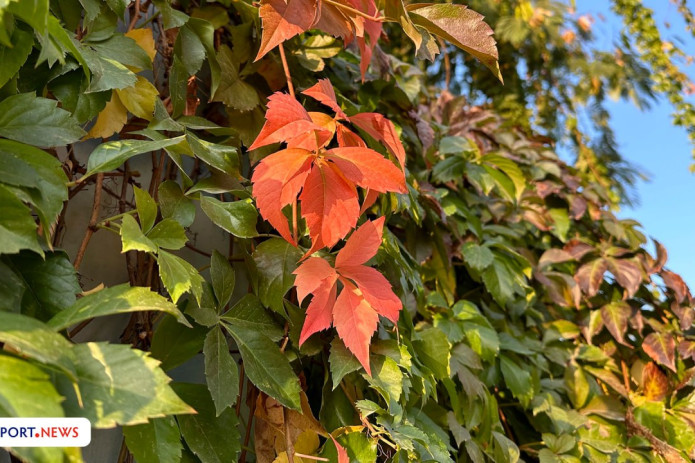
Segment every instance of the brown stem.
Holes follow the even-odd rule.
[[[129,24],[127,31],[130,32],[134,27],[136,23],[140,16],[140,0],[135,0],[135,3],[130,23]]]
[[[279,46],[280,55],[288,87],[290,93],[293,98],[295,97],[295,93],[294,88],[292,82],[291,76],[286,57],[284,49],[282,42]]]
[[[289,412],[287,408],[283,407],[283,411],[284,431],[285,436],[286,452],[288,459],[288,463],[294,463],[294,448],[291,437],[290,433],[289,416]]]
[[[246,428],[244,440],[242,447],[242,451],[239,460],[240,463],[246,463],[246,455],[251,433],[251,427],[254,419],[255,409],[256,407],[257,391],[255,387],[253,387],[249,384],[247,387],[247,397],[250,393],[251,403],[249,409],[249,416]]]
[[[90,220],[86,232],[76,256],[74,263],[75,270],[78,270],[83,260],[86,249],[93,234],[97,230],[96,226],[101,205],[101,197],[104,175],[102,172],[97,175],[94,198]]]

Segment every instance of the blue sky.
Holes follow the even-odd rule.
[[[625,218],[633,218],[642,223],[645,234],[656,239],[666,246],[669,256],[667,267],[683,276],[691,289],[695,289],[695,177],[688,169],[694,161],[691,154],[692,149],[684,129],[671,125],[671,109],[668,103],[663,101],[653,105],[649,111],[641,112],[629,102],[617,102],[609,104],[613,125],[621,152],[625,158],[638,165],[649,174],[651,181],[639,183],[637,189],[640,201],[639,205],[621,210],[619,216]],[[679,47],[686,52],[695,53],[695,41],[686,30],[674,5],[666,0],[645,0],[645,4],[655,10],[655,17],[664,34],[670,38],[675,35],[686,40]],[[594,30],[601,42],[617,38],[621,28],[620,20],[609,12],[609,3],[602,1],[576,2],[580,13],[590,13],[595,19]],[[692,66],[686,70],[691,77],[695,79],[695,70]],[[664,28],[664,20],[671,24],[670,31]],[[599,19],[599,14],[604,16],[606,20]]]

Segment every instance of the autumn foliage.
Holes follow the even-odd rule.
[[[118,454],[101,449],[11,448],[12,455],[27,462],[95,461],[182,462],[469,462],[687,461],[695,456],[695,301],[683,278],[669,269],[666,249],[656,240],[651,246],[637,223],[614,215],[627,186],[612,174],[622,172],[601,100],[607,93],[641,98],[649,68],[683,115],[691,110],[677,97],[682,78],[662,53],[647,10],[634,1],[614,0],[643,56],[627,47],[616,56],[584,51],[597,24],[563,3],[471,0],[472,9],[457,3],[408,3],[397,0],[127,1],[8,1],[0,9],[0,416],[84,416],[98,429],[122,429],[106,436]],[[558,158],[555,142],[570,140],[578,156],[574,166]],[[578,113],[586,108],[599,134],[582,133]]]

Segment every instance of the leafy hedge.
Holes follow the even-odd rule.
[[[490,81],[500,76],[495,43],[481,16],[461,5],[331,0],[266,0],[258,7],[244,1],[188,2],[107,0],[13,1],[0,4],[0,319],[0,416],[85,416],[98,428],[123,427],[122,462],[131,454],[138,462],[481,461],[686,461],[695,455],[693,298],[681,277],[665,269],[667,251],[658,243],[653,257],[636,222],[615,217],[615,185],[591,169],[571,167],[557,158],[552,141],[484,106],[478,106],[427,83],[427,74],[404,49],[429,60],[452,43],[484,64]],[[100,259],[96,252],[121,256],[130,281],[106,288],[79,271],[85,259]],[[95,318],[130,313],[120,344],[72,341]],[[80,449],[16,448],[10,451],[23,461],[81,461]],[[78,214],[87,226],[72,259],[59,247],[72,224],[67,212]],[[180,365],[203,367],[205,382],[172,382],[168,375]],[[225,246],[192,239],[195,226],[223,233]],[[121,249],[90,248],[93,235],[113,232]],[[151,174],[131,168],[135,157],[151,154]],[[109,216],[101,205],[107,195],[117,199],[118,213]],[[75,211],[78,198],[93,194],[92,209]],[[192,265],[194,254],[210,260],[202,269]],[[411,45],[387,40],[405,34]]]

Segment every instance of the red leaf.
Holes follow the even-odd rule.
[[[328,329],[331,327],[333,320],[332,310],[336,302],[337,286],[334,279],[326,279],[321,281],[321,285],[315,292],[306,312],[306,317],[300,334],[299,343],[300,347],[313,333]]]
[[[333,436],[329,434],[337,450],[338,458],[338,463],[349,463],[350,461],[349,456],[345,448],[341,446]]]
[[[314,293],[320,286],[324,284],[324,280],[331,280],[335,282],[337,278],[336,272],[324,259],[316,257],[309,257],[292,273],[296,276],[294,284],[296,288],[298,301],[301,304],[304,299],[310,294]]]
[[[377,191],[368,189],[365,195],[360,211],[360,216],[375,203],[380,193]]]
[[[356,134],[352,131],[341,124],[337,124],[337,139],[339,147],[367,147],[366,143]]]
[[[670,271],[664,270],[660,274],[666,286],[672,290],[676,297],[676,301],[681,304],[686,297],[687,296],[690,300],[690,291],[687,285],[680,275]]]
[[[618,282],[628,293],[628,297],[632,297],[637,291],[642,281],[642,270],[638,264],[631,260],[623,259],[616,259],[610,258],[608,261],[610,271],[615,277]]]
[[[309,150],[316,151],[326,146],[332,139],[336,131],[336,124],[334,118],[324,113],[316,112],[310,112],[309,115],[312,121],[315,125],[317,129],[291,138],[286,141],[289,148],[301,148]]]
[[[313,122],[310,116],[298,101],[290,95],[284,93],[276,92],[268,98],[268,108],[265,116],[266,121],[255,141],[248,149],[252,150],[267,145],[284,141],[294,138],[301,134],[325,130]]]
[[[657,257],[656,261],[654,263],[649,270],[649,274],[660,272],[662,270],[668,259],[668,254],[666,248],[658,241],[653,239],[655,245]]]
[[[378,314],[374,309],[359,293],[356,287],[346,280],[341,280],[345,286],[338,297],[333,310],[333,323],[341,339],[345,345],[355,356],[360,362],[370,376],[371,371],[369,363],[369,346],[371,338],[376,330],[378,321]]]
[[[369,373],[369,342],[378,322],[378,316],[381,315],[397,324],[402,304],[399,298],[395,295],[389,282],[383,275],[373,268],[362,265],[375,255],[381,242],[384,218],[368,221],[354,232],[336,258],[336,268],[332,268],[325,260],[317,257],[310,257],[295,270],[297,294],[300,303],[310,294],[314,295],[307,309],[305,322],[300,337],[300,345],[312,334],[328,328],[333,325],[348,349],[357,357]],[[344,287],[336,299],[337,277]]]
[[[356,188],[340,174],[335,166],[324,162],[317,162],[312,168],[300,196],[302,204],[302,215],[305,219],[312,241],[312,250],[316,250],[326,246],[330,247],[334,245],[348,233],[356,225],[360,210]]]
[[[360,16],[354,16],[351,19],[355,27],[355,34],[358,38],[358,45],[360,49],[361,55],[360,67],[363,81],[372,57],[372,53],[381,34],[382,28],[381,22],[366,19]],[[377,15],[377,9],[374,0],[350,0],[354,8],[373,17]]]
[[[587,263],[578,269],[575,279],[587,297],[593,297],[597,293],[603,278],[604,274],[608,268],[608,263],[606,259],[600,258]]]
[[[615,302],[605,305],[601,309],[601,316],[606,327],[616,340],[621,344],[629,346],[630,345],[625,343],[625,334],[627,333],[628,321],[629,318],[632,313],[632,310],[628,304],[624,302]]]
[[[373,268],[360,265],[351,267],[341,267],[338,270],[342,277],[350,279],[355,283],[362,293],[367,302],[380,314],[394,323],[397,323],[402,305],[401,300],[393,293],[392,288],[389,282],[380,272]]]
[[[347,147],[345,148],[335,148],[327,151],[325,156],[337,165],[346,178],[363,188],[367,188],[383,192],[391,192],[406,193],[405,178],[404,173],[391,162],[375,151],[368,148],[356,147]]]
[[[262,216],[289,242],[295,245],[297,244],[291,236],[287,220],[282,212],[283,207],[295,201],[310,171],[313,155],[309,151],[300,149],[286,149],[265,157],[256,167],[252,176],[253,188],[253,193],[256,200],[256,204]]]
[[[667,367],[676,373],[675,360],[675,350],[676,346],[673,336],[667,333],[657,333],[655,332],[648,335],[644,340],[642,346],[643,351],[656,362]]]
[[[320,79],[318,83],[302,92],[302,93],[315,99],[321,103],[331,108],[336,114],[337,118],[342,119],[347,119],[347,117],[338,104],[334,89],[332,85],[328,79]]]
[[[398,160],[403,168],[405,164],[405,151],[396,131],[394,124],[389,120],[380,114],[376,113],[362,113],[351,116],[349,121],[378,141],[383,142],[387,148]]]
[[[316,0],[276,0],[263,0],[259,13],[262,20],[263,28],[260,48],[255,61],[257,61],[279,44],[311,28],[317,22],[317,4]]]
[[[317,28],[337,38],[342,38],[345,44],[349,44],[354,38],[353,26],[345,14],[340,9],[335,6],[322,1],[321,3],[320,18],[316,25]]]
[[[353,232],[343,248],[338,254],[335,261],[336,268],[351,266],[358,266],[364,264],[375,255],[381,243],[382,238],[383,226],[385,219],[383,216],[373,221],[368,221]]]

